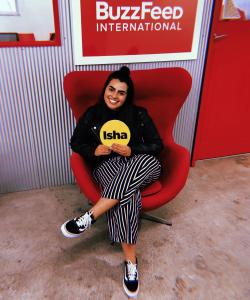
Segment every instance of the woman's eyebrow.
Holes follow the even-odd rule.
[[[124,90],[118,90],[118,92],[122,92],[126,93],[128,91]],[[112,88],[115,90],[117,90],[111,85],[108,86]]]

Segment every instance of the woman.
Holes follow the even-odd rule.
[[[125,259],[125,269],[123,283],[124,290],[129,297],[135,297],[139,290],[136,250],[136,244],[138,232],[139,213],[141,208],[141,198],[140,189],[159,178],[161,171],[161,166],[158,158],[163,146],[161,139],[151,119],[144,108],[133,105],[134,87],[130,74],[130,70],[126,67],[122,67],[119,71],[112,72],[107,79],[98,103],[88,109],[79,120],[71,139],[72,150],[83,156],[92,166],[94,179],[100,184],[102,191],[101,198],[90,210],[81,216],[65,222],[61,228],[63,234],[67,237],[78,237],[96,221],[99,216],[106,212],[111,242],[121,243]],[[102,125],[113,119],[122,121],[129,127],[131,136],[128,146],[117,143],[113,143],[111,147],[103,145],[100,141],[99,135]]]

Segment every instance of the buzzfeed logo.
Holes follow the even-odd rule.
[[[111,6],[105,1],[96,1],[96,20],[109,20],[107,19],[115,20],[144,20],[148,15],[154,20],[158,20],[162,18],[165,20],[169,20],[171,19],[176,20],[180,19],[183,15],[183,8],[179,6],[170,7],[172,6],[165,6],[163,9],[159,6],[154,6],[152,2],[146,2],[142,1],[141,6],[118,6],[115,8]]]

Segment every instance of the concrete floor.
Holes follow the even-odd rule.
[[[173,226],[169,227],[142,220],[138,244],[138,252],[141,288],[138,299],[177,300],[250,300],[250,229],[249,225],[250,207],[250,155],[197,162],[196,166],[190,170],[189,178],[185,187],[176,199],[155,212],[159,216],[173,220]],[[118,246],[111,246],[107,237],[106,219],[102,218],[80,239],[66,239],[59,233],[60,225],[67,218],[72,217],[89,207],[75,184],[61,187],[0,195],[0,227],[1,239],[0,262],[0,300],[34,300],[47,299],[51,300],[126,299],[122,287],[122,254]]]

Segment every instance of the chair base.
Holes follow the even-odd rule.
[[[140,215],[142,219],[149,220],[153,222],[164,224],[170,226],[172,226],[172,222],[168,220],[154,216],[150,214],[146,213],[143,213]]]

